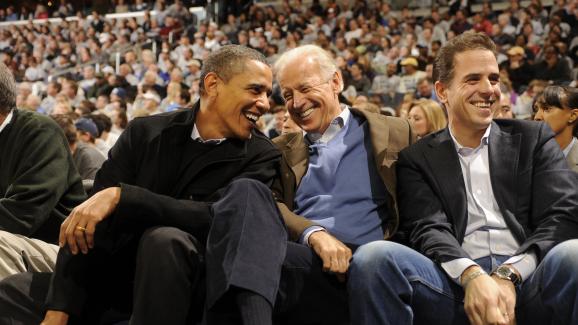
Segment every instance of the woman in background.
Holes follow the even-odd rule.
[[[411,106],[408,113],[408,119],[411,125],[413,131],[420,139],[431,133],[446,127],[447,121],[445,114],[440,104],[434,100],[426,99],[419,99],[421,100],[414,101]]]
[[[535,112],[534,120],[546,122],[555,133],[555,138],[562,150],[571,168],[578,173],[578,89],[564,86],[549,86],[535,99],[533,107]]]

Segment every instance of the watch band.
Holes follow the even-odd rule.
[[[520,276],[519,276],[509,267],[505,265],[501,265],[492,272],[491,275],[494,275],[501,279],[507,280],[512,282],[515,286],[517,286],[522,283]]]

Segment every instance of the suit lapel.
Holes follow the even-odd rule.
[[[291,133],[291,137],[283,149],[283,155],[286,159],[287,162],[295,177],[296,183],[296,187],[298,187],[301,181],[307,170],[308,162],[308,147],[305,142],[302,132],[297,132],[292,134]]]
[[[467,222],[467,199],[461,167],[457,151],[447,128],[443,131],[431,139],[429,145],[424,152],[424,157],[431,169],[435,181],[439,187],[440,194],[447,213],[448,221],[454,225],[456,232],[457,239],[461,242],[464,236]]]
[[[518,223],[513,220],[514,217],[513,212],[516,206],[516,195],[512,195],[517,192],[516,186],[517,182],[517,172],[520,152],[521,138],[521,134],[511,134],[508,129],[503,129],[493,121],[490,133],[489,142],[489,161],[490,175],[493,193],[501,212],[510,228],[515,227]]]

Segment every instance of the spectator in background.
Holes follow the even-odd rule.
[[[269,139],[273,139],[277,137],[282,134],[283,130],[283,128],[286,118],[287,109],[283,106],[277,106],[272,109],[270,113],[273,115],[273,127],[269,129],[268,134]]]
[[[12,75],[6,66],[0,62],[0,158],[0,238],[0,279],[21,272],[51,272],[54,267],[58,250],[57,241],[60,224],[78,203],[86,199],[81,180],[75,167],[62,132],[51,119],[33,112],[16,109],[16,86]]]
[[[507,52],[508,60],[502,63],[502,68],[505,68],[508,73],[508,76],[516,93],[520,94],[524,91],[523,87],[528,85],[533,78],[534,80],[535,71],[533,67],[527,61],[525,52],[524,48],[519,46],[515,46],[510,48]]]
[[[503,119],[513,119],[514,115],[512,110],[511,95],[508,93],[502,92],[500,99],[499,106],[494,113],[494,118]]]
[[[61,91],[61,86],[58,82],[54,81],[50,81],[47,85],[45,98],[42,101],[40,107],[41,105],[41,110],[46,114],[50,115],[54,106],[56,103],[56,97]]]
[[[546,81],[540,80],[532,80],[529,84],[528,88],[519,96],[517,97],[513,107],[513,112],[517,119],[530,119],[533,114],[533,109],[532,105],[535,97],[541,93],[548,84]]]
[[[404,70],[402,75],[400,78],[400,83],[397,92],[401,94],[411,93],[415,93],[417,89],[417,85],[418,81],[425,77],[426,77],[425,72],[418,70],[418,62],[414,57],[409,57],[402,60],[400,64]]]
[[[445,128],[447,124],[447,120],[444,111],[439,103],[435,101],[427,99],[413,101],[408,113],[408,119],[412,127],[413,132],[417,135],[418,138],[422,138],[429,134]]]
[[[77,130],[72,119],[69,115],[53,115],[52,117],[64,132],[70,150],[72,154],[73,160],[82,180],[94,180],[96,173],[100,168],[106,159],[94,146],[88,145],[78,140]]]
[[[567,84],[572,80],[571,75],[571,69],[567,61],[561,58],[556,47],[552,45],[549,45],[544,48],[544,59],[533,66],[533,72],[535,76],[539,76],[543,80],[551,80],[557,84],[563,85]]]
[[[549,86],[535,99],[534,108],[535,113],[534,120],[546,122],[555,133],[555,138],[568,162],[571,169],[578,173],[578,89],[562,86]]]

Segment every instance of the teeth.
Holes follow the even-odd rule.
[[[309,116],[314,110],[314,108],[310,108],[300,113],[299,115],[301,118],[305,118]]]
[[[475,102],[477,103],[473,103],[473,105],[479,108],[490,108],[490,107],[492,103],[490,102]]]
[[[244,114],[246,118],[247,118],[253,122],[256,123],[259,118],[259,116],[249,112],[247,112]]]

